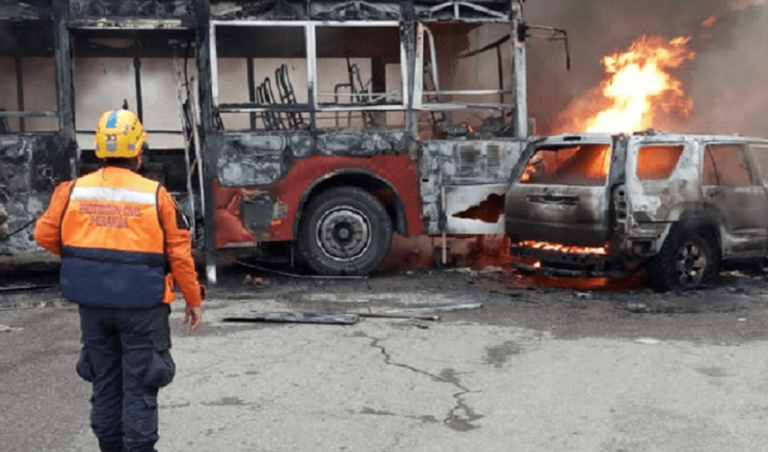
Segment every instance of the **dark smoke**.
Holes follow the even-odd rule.
[[[723,17],[697,42],[699,55],[695,62],[689,92],[695,103],[694,113],[689,123],[684,126],[687,131],[711,131],[768,137],[768,45],[768,27],[768,4],[739,10]]]
[[[529,116],[536,118],[539,134],[551,132],[559,113],[582,95],[600,84],[603,78],[602,56],[628,47],[635,39],[644,34],[658,35],[668,40],[680,36],[692,36],[691,47],[699,54],[695,61],[686,63],[676,74],[683,82],[687,93],[694,101],[693,115],[685,121],[664,123],[663,128],[668,130],[713,133],[739,133],[747,135],[768,136],[768,91],[765,87],[768,76],[768,32],[764,28],[768,15],[768,6],[761,0],[530,0],[525,5],[525,19],[530,24],[554,26],[568,30],[571,45],[572,71],[566,72],[564,51],[561,45],[532,40],[528,41],[529,85]],[[719,20],[710,28],[703,27],[702,23],[714,14]]]

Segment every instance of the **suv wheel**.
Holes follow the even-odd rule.
[[[687,290],[710,284],[713,282],[719,271],[720,261],[718,242],[714,233],[707,229],[692,230],[673,228],[663,245],[661,251],[648,263],[648,276],[649,284],[656,292],[665,292],[669,290]]]
[[[323,275],[366,275],[377,269],[390,250],[393,232],[392,223],[384,207],[377,198],[361,188],[353,187],[337,187],[329,190],[319,195],[308,204],[300,224],[298,241],[300,252],[307,263],[316,273]]]

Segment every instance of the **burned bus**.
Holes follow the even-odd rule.
[[[151,137],[142,172],[164,183],[191,220],[196,247],[205,257],[207,281],[215,284],[217,257],[227,252],[295,257],[321,275],[368,274],[376,269],[389,252],[394,234],[451,237],[504,233],[503,201],[510,175],[528,135],[525,82],[525,39],[539,32],[547,39],[564,39],[563,31],[525,25],[520,1],[339,1],[79,0],[0,2],[0,254],[11,257],[36,251],[31,225],[44,208],[55,184],[95,169],[99,164],[93,154],[93,135],[98,114],[121,105],[136,111]]]

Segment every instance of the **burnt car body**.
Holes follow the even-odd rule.
[[[768,248],[768,140],[735,136],[691,135],[645,132],[631,135],[600,135],[584,134],[549,137],[530,143],[512,173],[512,182],[505,201],[506,230],[513,243],[511,253],[522,259],[519,268],[559,276],[622,276],[646,266],[651,287],[659,291],[693,288],[711,282],[717,274],[721,261],[765,258]]]

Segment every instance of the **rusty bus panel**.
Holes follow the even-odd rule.
[[[74,145],[69,146],[55,134],[39,134],[34,135],[12,135],[0,136],[0,255],[33,252],[37,248],[32,235],[33,228],[20,229],[34,219],[44,211],[55,186],[58,182],[69,179],[74,165]],[[16,235],[8,236],[17,231]]]
[[[215,165],[219,182],[222,186],[262,186],[274,183],[283,178],[295,159],[305,158],[314,155],[327,155],[368,157],[388,153],[397,154],[406,148],[406,133],[402,131],[363,130],[359,131],[350,130],[330,133],[311,134],[307,132],[273,133],[233,133],[213,134],[208,137],[211,146],[218,150]]]
[[[4,71],[0,81],[0,256],[18,256],[38,251],[33,236],[34,219],[44,211],[55,186],[60,182],[72,178],[75,173],[76,159],[76,145],[72,139],[71,126],[72,112],[66,98],[71,92],[64,80],[68,48],[64,34],[66,17],[63,12],[66,6],[62,1],[21,3],[2,0],[0,4],[0,65],[12,71]]]
[[[328,21],[348,21],[401,20],[403,17],[401,3],[412,3],[414,17],[420,20],[443,21],[486,21],[492,18],[501,22],[509,20],[510,1],[475,1],[457,5],[439,0],[418,0],[411,2],[383,1],[367,2],[322,1],[275,1],[211,2],[211,14],[219,19],[232,20],[297,20],[308,19]]]
[[[417,191],[415,164],[408,156],[381,155],[368,158],[360,158],[348,156],[316,156],[296,161],[281,180],[264,188],[240,186],[224,186],[215,181],[214,192],[215,215],[217,219],[216,247],[221,248],[227,246],[253,246],[257,240],[287,241],[293,240],[301,217],[301,209],[312,195],[329,187],[349,185],[375,187],[374,193],[391,211],[395,218],[397,231],[404,235],[418,235],[424,233],[421,222],[408,221],[409,218],[420,218],[422,208],[417,197],[411,195]]]
[[[53,10],[51,2],[30,2],[26,3],[15,0],[0,0],[0,20],[4,19],[25,20],[50,18],[52,14]]]
[[[93,19],[105,21],[109,18],[129,18],[134,20],[149,19],[178,18],[193,19],[195,11],[195,0],[144,0],[140,1],[126,0],[69,0],[69,14],[73,21]]]
[[[484,231],[503,229],[503,218],[492,223],[502,222],[491,228],[483,222],[472,222],[454,215],[487,199],[490,192],[503,196],[509,181],[509,177],[522,152],[523,143],[509,140],[495,139],[497,140],[458,140],[426,141],[421,143],[420,176],[420,194],[423,205],[423,216],[427,234],[452,233],[471,234],[469,223]],[[495,234],[501,232],[481,232],[485,234]],[[453,231],[454,227],[464,232]]]

